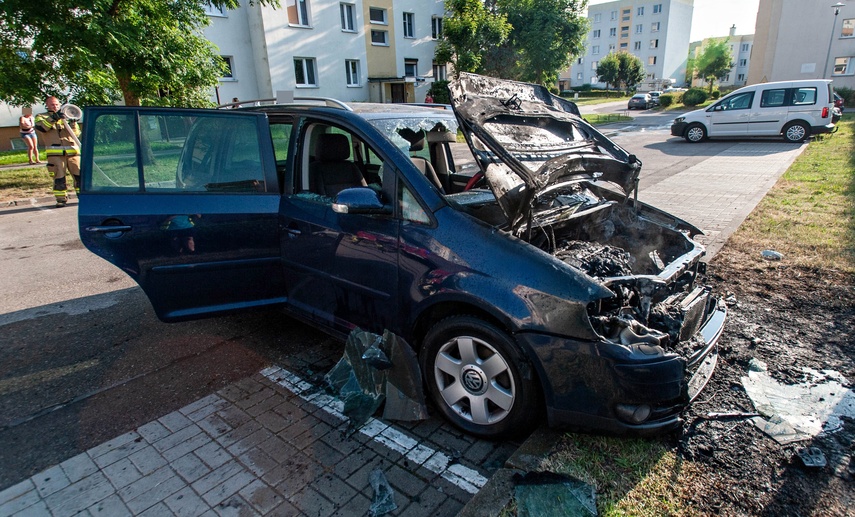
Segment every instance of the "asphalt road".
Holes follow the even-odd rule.
[[[51,203],[24,203],[0,209],[0,363],[0,490],[67,458],[194,401],[271,364],[290,364],[307,377],[325,371],[341,354],[342,346],[322,333],[272,311],[173,324],[159,323],[142,291],[122,272],[83,248],[77,234],[75,201],[62,209],[53,209]],[[670,136],[665,128],[675,113],[664,114],[637,112],[634,123],[606,129],[619,144],[637,154],[644,163],[642,188],[662,184],[741,143],[730,141],[691,145]],[[597,109],[621,109],[616,105]]]

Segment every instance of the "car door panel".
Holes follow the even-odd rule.
[[[216,113],[203,115],[191,110],[148,110],[144,108],[97,108],[87,113],[90,128],[84,144],[98,148],[82,166],[83,188],[79,208],[80,236],[87,248],[119,267],[137,281],[149,298],[158,316],[167,322],[285,302],[285,290],[279,254],[278,208],[280,199],[266,118],[257,114]]]

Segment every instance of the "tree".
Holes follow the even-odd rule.
[[[0,93],[0,100],[13,105],[27,105],[48,95],[71,97],[78,104],[110,104],[122,98],[126,105],[149,104],[195,106],[208,104],[209,89],[216,85],[224,70],[224,64],[217,54],[215,47],[202,36],[202,29],[210,23],[200,0],[56,0],[48,5],[30,0],[3,0],[0,4]],[[209,0],[217,8],[234,9],[240,6],[240,0]],[[255,0],[264,5],[278,5],[276,0]]]
[[[441,63],[452,63],[455,76],[461,72],[482,72],[482,57],[487,49],[500,45],[505,41],[511,28],[505,16],[497,14],[486,7],[481,0],[445,0],[446,11],[451,14],[444,19],[442,35],[435,51],[436,60]]]
[[[644,66],[640,59],[636,56],[624,51],[620,51],[615,53],[610,53],[599,62],[597,68],[597,76],[602,81],[620,88],[622,85],[626,90],[631,90],[644,79]]]
[[[707,82],[709,86],[709,93],[711,94],[713,90],[715,80],[723,78],[731,69],[733,65],[727,39],[717,40],[712,40],[703,47],[695,59],[694,64],[696,72],[696,77]]]
[[[499,13],[505,16],[512,27],[507,42],[502,46],[488,52],[486,68],[500,76],[551,86],[556,82],[560,71],[568,67],[573,58],[584,53],[584,43],[589,27],[583,12],[587,6],[587,0],[496,0],[495,3]]]

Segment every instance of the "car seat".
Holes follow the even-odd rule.
[[[309,171],[310,191],[325,196],[334,197],[342,190],[353,187],[368,186],[358,166],[350,160],[350,144],[346,135],[338,133],[325,133],[318,136],[315,148],[315,156],[316,160],[309,165]]]

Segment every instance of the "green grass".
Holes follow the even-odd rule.
[[[591,124],[596,126],[597,125],[619,122],[631,121],[634,118],[619,114],[587,114],[582,117]]]
[[[5,169],[0,170],[0,202],[6,202],[14,200],[36,197],[48,196],[52,195],[52,177],[44,166],[32,167]],[[26,154],[24,162],[26,164]]]
[[[12,151],[0,151],[0,165],[28,164],[27,150],[14,150]],[[46,155],[44,150],[40,150],[40,160],[45,161],[46,159]]]

